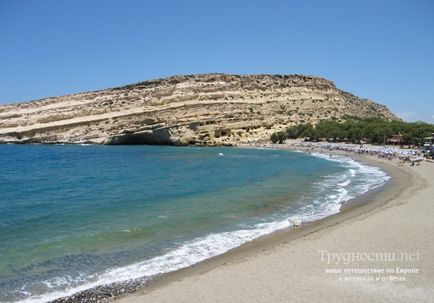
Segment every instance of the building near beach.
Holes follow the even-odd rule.
[[[425,137],[424,140],[424,149],[427,150],[432,150],[434,143],[434,133],[431,133],[433,134],[429,137]]]
[[[402,134],[398,133],[399,134],[392,135],[391,138],[387,139],[387,142],[390,144],[395,144],[400,145],[402,141]]]

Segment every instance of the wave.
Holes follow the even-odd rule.
[[[339,163],[341,167],[345,168],[344,172],[327,176],[320,182],[315,183],[312,192],[302,198],[299,202],[301,206],[296,212],[288,210],[276,216],[268,222],[258,223],[251,226],[241,225],[239,230],[220,233],[214,233],[180,244],[164,254],[144,261],[121,267],[109,269],[102,273],[86,277],[80,276],[76,278],[68,277],[59,277],[44,281],[45,286],[52,291],[39,295],[31,295],[22,288],[19,292],[27,297],[19,302],[28,303],[46,302],[77,293],[94,287],[166,273],[188,267],[212,257],[222,254],[247,242],[257,238],[294,225],[298,225],[300,221],[305,222],[311,222],[339,212],[342,204],[353,198],[365,193],[386,183],[390,178],[386,173],[376,167],[365,165],[346,157],[331,157],[318,153],[313,153],[312,156]]]

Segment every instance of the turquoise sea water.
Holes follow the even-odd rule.
[[[277,150],[222,148],[132,146],[86,146],[0,145],[0,302],[42,302],[98,285],[166,272],[187,266],[221,253],[257,237],[291,225],[294,220],[310,221],[338,212],[341,203],[385,182],[388,176],[378,169],[362,165],[348,159],[333,158],[331,162],[327,157]]]

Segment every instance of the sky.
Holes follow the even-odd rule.
[[[434,124],[434,0],[428,0],[362,0],[358,1],[340,0],[296,0],[221,0],[217,1],[195,0],[118,0],[78,0],[70,1],[48,0],[0,0],[0,104],[5,104],[118,86],[171,75],[216,72],[240,74],[303,74],[323,77],[333,81],[339,88],[386,105],[395,113],[407,121],[421,120]]]

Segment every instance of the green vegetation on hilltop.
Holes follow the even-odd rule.
[[[379,119],[371,119],[373,118],[364,119],[352,117],[348,117],[343,121],[339,121],[335,119],[322,120],[318,124],[314,125],[310,123],[299,124],[288,128],[284,131],[273,133],[269,139],[274,143],[282,143],[287,139],[307,138],[312,141],[324,140],[341,142],[345,141],[354,143],[358,143],[362,140],[368,143],[374,144],[395,143],[410,145],[416,145],[423,144],[423,138],[431,135],[434,131],[434,125],[421,122],[409,123],[401,121],[392,121],[390,122]]]

